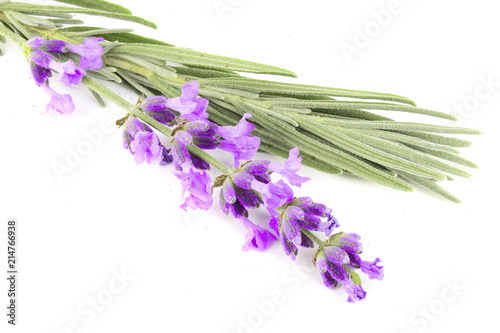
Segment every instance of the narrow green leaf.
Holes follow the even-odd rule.
[[[406,159],[420,164],[421,165],[429,167],[466,178],[472,177],[469,173],[431,157],[419,151],[413,149],[405,145],[374,137],[369,136],[346,129],[337,129],[340,131],[350,137],[365,143],[371,146]],[[439,180],[445,180],[445,177]]]
[[[243,89],[246,88],[259,92],[278,93],[284,93],[292,95],[334,96],[364,99],[369,99],[384,100],[403,103],[411,105],[416,105],[411,99],[397,95],[364,91],[335,88],[289,83],[277,82],[254,79],[246,78],[240,78],[216,79],[204,80],[200,80],[200,84],[229,88]]]
[[[120,76],[138,91],[141,93],[144,93],[147,97],[156,95],[140,84],[135,80],[128,75],[126,74],[125,70],[118,69],[117,72],[119,76]]]
[[[26,14],[31,13],[36,13],[40,16],[44,16],[48,14],[56,12],[61,13],[68,13],[83,14],[95,16],[102,16],[110,18],[138,23],[146,26],[151,27],[156,29],[156,25],[149,21],[142,18],[131,15],[118,13],[95,10],[83,8],[69,7],[57,6],[50,6],[30,4],[22,3],[7,3],[2,5],[1,9],[4,11],[7,10],[12,10],[22,12]]]
[[[394,111],[398,111],[419,114],[451,120],[458,120],[452,115],[444,113],[401,104],[395,104],[371,102],[347,101],[338,101],[334,100],[330,101],[318,101],[296,100],[290,100],[286,101],[278,101],[271,103],[275,106],[290,107],[302,107],[314,109],[344,109],[348,110],[353,109],[366,109],[371,110]]]
[[[421,147],[411,145],[407,145],[410,147],[416,150],[418,150],[426,154],[438,157],[442,159],[446,160],[468,167],[475,169],[479,168],[479,166],[471,161],[457,155],[442,151],[438,151]]]
[[[105,107],[106,105],[104,101],[100,95],[96,92],[91,89],[88,90],[90,91],[92,95],[101,107]]]
[[[282,75],[295,77],[295,73],[276,67],[233,58],[213,55],[194,51],[170,46],[137,44],[121,45],[113,50],[118,54],[127,54],[135,56],[145,56],[157,59],[169,61],[186,65],[194,65],[209,69],[220,69],[256,73]]]
[[[55,24],[70,24],[75,25],[84,24],[84,21],[76,19],[50,19],[48,20]]]
[[[482,133],[475,129],[456,127],[441,126],[417,123],[388,121],[377,121],[347,120],[323,117],[315,117],[315,121],[319,123],[352,128],[367,129],[378,129],[396,131],[416,131],[437,133],[446,134],[461,134],[478,135]]]
[[[448,200],[456,203],[460,203],[461,201],[450,193],[441,187],[435,182],[424,178],[409,174],[401,172],[398,172],[401,176],[416,184],[420,185],[441,196]]]
[[[49,20],[36,17],[27,15],[19,12],[13,11],[8,11],[9,15],[10,14],[17,20],[21,23],[25,25],[36,27],[39,27],[47,29],[55,29],[55,24],[51,21]]]
[[[241,76],[235,72],[229,71],[203,69],[192,67],[188,67],[174,66],[177,73],[181,75],[187,77],[185,76],[191,77],[195,79],[202,78],[228,77],[236,77]]]
[[[62,3],[73,5],[80,7],[87,8],[109,12],[119,13],[124,14],[132,14],[132,12],[124,7],[116,4],[101,0],[54,0],[54,1]]]
[[[434,134],[422,132],[397,130],[395,132],[411,136],[432,142],[439,144],[445,145],[458,148],[461,147],[470,147],[472,144],[472,142],[456,138],[450,137]]]
[[[392,132],[381,130],[361,129],[357,129],[351,128],[351,130],[355,130],[357,132],[371,136],[385,139],[406,144],[412,144],[412,145],[430,149],[449,152],[450,153],[457,154],[460,152],[454,148],[447,146],[434,143],[421,139],[399,133]]]
[[[346,150],[390,169],[401,170],[414,174],[425,177],[438,180],[444,180],[447,178],[440,173],[430,168],[390,153],[386,152],[382,140],[378,143],[377,148],[363,142],[363,138],[360,134],[354,139],[355,133],[351,136],[345,134],[340,127],[326,127],[313,121],[307,119],[307,116],[298,116],[293,118],[300,121],[301,126],[313,133],[318,133],[321,137]]]
[[[99,29],[87,30],[71,32],[66,32],[65,34],[70,37],[80,37],[97,36],[101,37],[109,34],[122,33],[128,33],[134,30],[129,28],[124,28],[122,29]]]

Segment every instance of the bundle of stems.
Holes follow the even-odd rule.
[[[197,80],[200,86],[199,94],[210,101],[208,109],[211,121],[220,125],[236,125],[243,114],[249,112],[256,127],[253,133],[261,139],[260,150],[286,158],[291,147],[299,147],[304,164],[331,174],[350,173],[374,182],[402,191],[414,191],[411,182],[425,187],[451,201],[460,202],[457,198],[438,185],[438,181],[453,180],[452,175],[469,178],[470,174],[460,167],[478,168],[476,164],[460,156],[457,148],[468,147],[471,142],[451,136],[458,134],[481,134],[475,129],[397,121],[373,112],[377,110],[412,113],[456,121],[455,116],[418,107],[411,99],[392,94],[269,81],[246,77],[242,73],[253,73],[297,77],[293,72],[276,67],[238,59],[208,54],[174,46],[164,42],[134,34],[131,29],[111,29],[85,26],[83,21],[74,19],[72,14],[86,14],[134,22],[155,28],[153,23],[135,16],[125,7],[99,0],[58,0],[74,6],[49,6],[0,0],[0,34],[21,45],[29,38],[37,36],[78,44],[88,37],[104,37],[104,68],[87,72],[93,78],[114,82],[128,87],[139,95],[177,97],[186,81]],[[101,96],[89,87],[99,103],[104,104]]]

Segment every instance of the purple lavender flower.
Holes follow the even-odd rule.
[[[299,153],[299,149],[296,147],[291,149],[289,153],[289,158],[284,164],[276,163],[269,163],[269,169],[273,172],[280,174],[286,178],[290,184],[296,186],[300,187],[302,183],[306,182],[311,179],[307,177],[301,177],[296,174],[302,165],[301,162],[302,158],[298,157]]]
[[[25,44],[33,50],[40,49],[38,50],[52,54],[62,54],[70,52],[80,55],[80,60],[79,64],[81,68],[93,70],[98,69],[103,67],[102,54],[103,56],[103,48],[99,43],[99,41],[104,41],[104,39],[99,37],[91,37],[84,40],[81,45],[77,44],[69,44],[61,40],[46,40],[40,36],[36,36],[31,39]]]
[[[163,151],[164,147],[160,144],[158,136],[154,133],[150,127],[144,124],[134,117],[130,117],[124,127],[123,138],[124,147],[129,150],[134,157],[137,164],[141,164],[145,161],[150,164],[157,160],[161,156],[163,156]]]
[[[209,169],[209,165],[203,160],[192,154],[187,150],[186,146],[195,145],[202,149],[209,150],[217,148],[220,144],[216,136],[216,125],[206,120],[196,120],[181,124],[173,130],[174,139],[172,145],[172,152],[174,159],[174,165],[177,170],[188,170],[193,166],[198,169]]]
[[[260,193],[252,187],[256,187],[256,182],[265,185],[270,182],[269,170],[267,168],[269,161],[251,161],[236,169],[234,173],[228,176],[223,183],[220,198],[220,206],[221,210],[225,215],[230,211],[235,218],[248,217],[248,212],[247,208],[257,208],[264,202]]]
[[[187,211],[188,207],[194,210],[199,209],[207,210],[213,205],[213,199],[211,193],[211,186],[212,182],[210,177],[205,170],[199,170],[195,168],[191,168],[187,171],[178,170],[174,171],[175,176],[182,181],[182,195],[185,199],[184,203],[179,207]],[[186,198],[186,191],[188,195]]]
[[[75,44],[68,44],[67,47],[70,52],[78,54],[81,56],[79,64],[81,68],[93,70],[103,68],[102,54],[103,56],[103,47],[99,43],[99,41],[104,41],[104,39],[99,37],[91,37],[84,40],[81,45]]]
[[[48,86],[42,83],[41,88],[46,94],[50,96],[50,101],[46,107],[46,113],[50,114],[53,118],[55,110],[56,111],[62,114],[66,114],[74,112],[75,107],[72,100],[71,96],[68,94],[61,95]]]
[[[366,296],[366,292],[361,288],[361,281],[358,274],[353,270],[360,269],[370,277],[370,279],[383,279],[383,267],[376,265],[381,260],[378,258],[373,262],[362,261],[359,256],[362,250],[358,235],[340,232],[327,239],[321,247],[317,251],[313,260],[317,268],[320,272],[326,286],[333,289],[340,282],[348,295],[348,302],[354,303],[359,300],[364,300]]]
[[[159,144],[159,140],[156,134],[151,132],[141,131],[136,134],[130,146],[130,150],[135,157],[134,159],[138,165],[146,161],[150,164],[157,160],[162,154],[162,148]]]
[[[145,113],[159,122],[163,124],[167,125],[172,122],[176,118],[172,111],[168,110],[166,104],[167,98],[163,96],[149,96],[142,102],[141,107]]]
[[[86,75],[86,71],[78,67],[70,60],[63,63],[59,62],[55,60],[48,54],[40,50],[36,49],[30,53],[30,60],[37,65],[44,68],[48,69],[53,70],[61,74],[59,81],[63,82],[66,86],[71,87],[71,84],[77,85],[80,83],[83,76]],[[38,81],[36,77],[35,78],[38,85]]]
[[[234,154],[234,161],[235,167],[239,167],[239,160],[251,160],[257,151],[260,144],[260,139],[251,135],[250,134],[256,126],[246,121],[246,119],[253,117],[250,113],[245,113],[242,118],[236,126],[222,126],[218,127],[217,132],[224,140],[221,140],[221,149],[228,151]]]
[[[51,70],[40,66],[35,64],[34,62],[30,62],[30,68],[32,75],[33,78],[38,86],[40,87],[45,84],[45,83],[52,75],[52,74]]]
[[[207,115],[206,109],[208,105],[208,100],[204,98],[198,97],[199,85],[198,81],[192,81],[186,83],[182,88],[182,93],[181,97],[171,98],[166,100],[165,104],[167,108],[180,112],[181,116],[180,117],[187,120],[203,120],[208,118],[208,113]]]
[[[294,260],[298,250],[298,246],[307,247],[313,247],[314,243],[302,230],[320,231],[329,236],[333,230],[338,224],[332,222],[330,217],[331,215],[331,210],[322,204],[314,203],[310,197],[302,197],[300,198],[294,198],[277,209],[280,213],[278,221],[275,215],[272,219],[275,226],[278,222],[278,229],[281,241],[286,254],[290,256]]]
[[[260,251],[264,251],[277,239],[276,236],[269,231],[257,225],[252,222],[246,217],[242,216],[239,219],[244,225],[247,230],[246,240],[242,247],[243,251],[247,251],[252,247]]]
[[[171,164],[173,161],[173,157],[171,153],[171,149],[168,149],[164,147],[162,147],[162,155],[160,163],[160,165],[164,165]]]

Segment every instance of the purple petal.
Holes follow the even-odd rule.
[[[222,187],[222,193],[224,200],[230,204],[231,204],[235,203],[237,199],[236,197],[236,193],[233,185],[231,181],[225,181]]]
[[[183,131],[178,131],[175,135],[174,137],[175,141],[182,145],[192,145],[193,141],[193,138],[191,134],[187,132]]]
[[[289,155],[289,159],[283,164],[277,163],[273,163],[273,162],[269,164],[269,170],[280,174],[286,178],[291,185],[301,187],[302,183],[307,182],[311,178],[298,176],[296,173],[300,169],[301,165],[302,158],[298,157],[299,149],[296,147],[290,150]]]
[[[49,40],[44,42],[43,46],[41,48],[42,50],[52,54],[63,54],[67,52],[68,52],[68,50],[67,43],[61,40]]]
[[[131,152],[134,154],[136,163],[139,164],[143,163],[145,161],[150,164],[157,160],[162,154],[163,148],[159,145],[159,141],[158,137],[155,133],[142,131],[136,134],[133,141],[131,142],[130,147]]]
[[[370,279],[373,279],[382,280],[384,276],[383,270],[383,266],[376,266],[378,265],[376,264],[380,262],[380,258],[376,258],[373,262],[365,261],[361,261],[360,264],[360,268],[362,272],[368,275]]]
[[[324,246],[323,248],[325,255],[326,258],[331,262],[337,265],[341,265],[345,264],[349,262],[349,257],[347,253],[341,249],[337,247],[333,246]]]
[[[192,169],[187,173],[180,171],[174,171],[175,176],[183,182],[181,182],[182,190],[182,197],[186,199],[180,207],[186,211],[188,207],[194,210],[199,209],[207,210],[213,205],[213,199],[211,193],[211,179],[205,170],[201,171]]]
[[[69,44],[68,47],[71,52],[79,54],[81,56],[79,64],[81,68],[95,70],[103,67],[102,54],[103,56],[103,47],[99,43],[99,41],[103,41],[105,39],[98,37],[91,37],[84,40],[81,45]]]
[[[45,39],[43,37],[39,36],[35,36],[35,37],[30,38],[25,44],[32,49],[34,49],[38,48],[44,44],[45,43]]]
[[[62,114],[66,114],[74,112],[75,107],[72,100],[71,96],[68,94],[61,95],[56,92],[47,85],[42,85],[41,87],[44,91],[47,94],[51,97],[50,101],[46,107],[46,112],[53,116],[54,116],[54,110]]]
[[[281,226],[285,236],[289,240],[295,245],[298,246],[300,245],[302,240],[301,233],[301,232],[297,224],[292,220],[284,216],[283,218],[282,216]]]
[[[304,219],[305,215],[304,211],[298,207],[294,206],[290,206],[286,209],[285,214],[290,218],[300,220]]]
[[[231,175],[231,179],[236,186],[246,189],[251,189],[252,187],[251,188],[252,181],[256,180],[253,176],[243,172],[238,172]]]
[[[351,280],[344,280],[343,282],[342,280],[343,288],[349,296],[348,298],[348,302],[353,303],[360,300],[364,300],[366,297],[366,292],[362,289],[363,288],[359,285],[354,284]]]
[[[53,61],[53,58],[48,54],[47,53],[40,50],[33,50],[30,54],[29,56],[31,61],[35,63],[36,65],[49,69],[51,61]]]
[[[277,238],[277,237],[267,230],[251,222],[248,218],[244,217],[239,217],[247,229],[246,241],[242,247],[243,251],[248,251],[251,247],[255,248],[260,251],[263,251],[269,247]]]
[[[50,69],[45,68],[38,65],[33,62],[30,62],[30,68],[32,75],[33,78],[38,86],[42,86],[45,82],[47,80],[52,76],[52,73]]]

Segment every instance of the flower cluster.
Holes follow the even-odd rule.
[[[358,274],[353,269],[360,269],[364,273],[368,275],[370,279],[375,279],[382,280],[384,276],[382,266],[377,266],[381,259],[377,258],[372,262],[361,260],[359,255],[362,251],[362,247],[359,241],[360,237],[356,234],[340,232],[332,236],[323,243],[316,252],[313,260],[317,269],[320,271],[324,282],[327,287],[332,288],[336,287],[340,281],[343,287],[349,296],[347,301],[352,303],[365,299],[366,293],[361,286],[361,281]]]
[[[61,40],[47,40],[40,36],[36,36],[28,40],[23,47],[23,51],[28,58],[32,75],[37,85],[42,88],[47,95],[51,98],[46,108],[47,113],[54,115],[54,111],[61,113],[69,113],[73,112],[75,107],[69,94],[60,94],[53,90],[49,85],[48,80],[52,75],[52,71],[60,73],[59,81],[68,87],[80,84],[83,76],[87,75],[86,69],[91,70],[100,69],[103,65],[102,59],[103,49],[99,42],[104,40],[103,38],[93,37],[84,40],[81,45],[77,44],[69,44]],[[64,62],[59,59],[58,54],[74,53],[80,56],[79,67],[70,59]]]
[[[219,126],[209,121],[206,109],[209,101],[198,96],[199,86],[197,81],[185,83],[180,97],[168,99],[162,96],[147,97],[140,105],[145,114],[164,125],[171,127],[171,150],[164,147],[150,127],[133,117],[129,118],[124,129],[124,145],[134,156],[137,163],[159,161],[161,165],[173,162],[175,176],[182,182],[183,209],[209,209],[213,204],[212,189],[220,186],[219,206],[222,213],[231,214],[242,223],[247,232],[243,250],[256,249],[262,251],[266,249],[275,241],[279,240],[286,254],[295,260],[299,247],[319,247],[314,258],[315,265],[320,271],[327,286],[332,288],[341,282],[349,297],[349,302],[365,299],[359,276],[353,270],[359,268],[371,278],[383,279],[382,267],[377,266],[379,259],[372,263],[362,261],[359,256],[361,248],[357,235],[341,233],[331,236],[332,231],[340,226],[329,207],[313,201],[310,197],[295,197],[291,186],[299,187],[311,179],[297,175],[302,163],[298,148],[290,149],[287,161],[280,163],[263,160],[252,160],[260,144],[260,139],[251,135],[255,126],[248,121],[252,115],[246,112],[236,126]],[[210,164],[191,152],[194,146],[203,150],[223,149],[234,155],[234,169],[217,177],[213,183],[209,174]],[[269,229],[250,221],[249,210],[264,207],[269,213]],[[328,238],[324,243],[310,232],[321,232]]]

